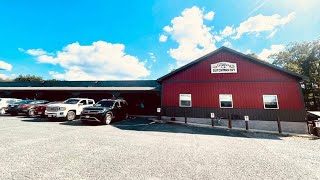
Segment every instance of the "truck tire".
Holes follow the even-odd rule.
[[[108,113],[105,115],[104,121],[102,123],[105,125],[109,125],[111,122],[113,118],[112,114]]]
[[[74,111],[68,111],[66,118],[68,121],[73,121],[76,117],[76,115]]]

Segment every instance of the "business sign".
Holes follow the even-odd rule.
[[[210,117],[213,118],[215,118],[215,114],[214,113],[210,113]]]
[[[236,63],[222,62],[218,62],[220,63],[211,64],[211,73],[237,73],[237,65]]]
[[[245,121],[249,121],[249,116],[244,116]]]
[[[157,113],[160,113],[161,112],[161,108],[157,108]]]

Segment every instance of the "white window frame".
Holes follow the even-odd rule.
[[[219,107],[222,108],[233,108],[233,102],[233,98],[232,94],[219,94]],[[231,104],[232,106],[230,107],[222,107],[221,104],[221,95],[226,95],[231,96]]]
[[[192,95],[190,94],[179,94],[179,107],[192,107]],[[190,106],[185,106],[181,104],[181,95],[190,95],[190,99],[191,97],[190,102]]]
[[[263,103],[264,109],[279,109],[279,104],[277,95],[263,95]],[[277,104],[277,108],[267,108],[265,105],[265,97],[267,96],[275,96],[276,98]]]

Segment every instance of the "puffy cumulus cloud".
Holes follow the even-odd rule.
[[[269,56],[273,54],[278,53],[286,48],[285,47],[285,46],[280,44],[278,45],[271,45],[270,49],[264,49],[261,51],[262,52],[258,54],[258,57],[262,60],[269,62]]]
[[[204,15],[204,19],[209,20],[213,20],[215,13],[212,11],[210,11],[210,12]]]
[[[0,69],[10,71],[12,70],[12,65],[4,61],[1,61],[0,59]]]
[[[178,66],[181,66],[216,49],[215,43],[215,39],[211,32],[210,34],[211,28],[205,25],[204,22],[205,16],[212,16],[213,19],[214,13],[209,13],[205,15],[204,14],[203,10],[195,6],[191,8],[184,9],[181,15],[176,17],[171,20],[171,26],[165,26],[163,29],[168,36],[174,41],[178,42],[178,48],[170,48],[168,52],[172,58],[176,60]]]
[[[217,42],[220,42],[223,38],[221,36],[215,35],[214,38]]]
[[[123,44],[114,44],[102,41],[98,41],[86,46],[75,43],[69,44],[60,51],[53,53],[42,53],[34,55],[37,59],[39,63],[48,63],[61,66],[64,70],[64,72],[60,72],[50,71],[49,73],[53,78],[69,80],[106,80],[129,79],[139,79],[144,78],[150,75],[150,71],[145,66],[145,62],[140,62],[138,58],[134,56],[124,53],[125,47]]]
[[[247,20],[241,23],[240,24],[236,29],[237,34],[232,38],[235,39],[239,39],[243,34],[248,33],[250,33],[271,32],[270,37],[274,36],[277,31],[276,30],[279,26],[287,24],[295,18],[295,12],[292,12],[285,17],[281,17],[279,14],[275,14],[271,16],[265,16],[260,14],[256,16],[248,18]]]
[[[226,26],[224,30],[220,31],[220,35],[224,37],[225,37],[229,36],[235,33],[235,29],[233,27],[227,26]]]
[[[159,40],[161,42],[166,42],[168,37],[165,35],[160,35]]]

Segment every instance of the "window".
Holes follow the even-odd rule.
[[[87,104],[86,100],[82,100],[80,103],[84,104],[82,105],[87,105]]]
[[[265,109],[279,109],[278,100],[277,95],[263,95],[264,110]]]
[[[219,94],[219,100],[220,108],[233,108],[233,102],[232,95],[230,94]]]
[[[94,104],[93,100],[88,100],[88,104]]]
[[[191,99],[191,94],[180,94],[179,105],[181,107],[190,107],[192,106]]]

